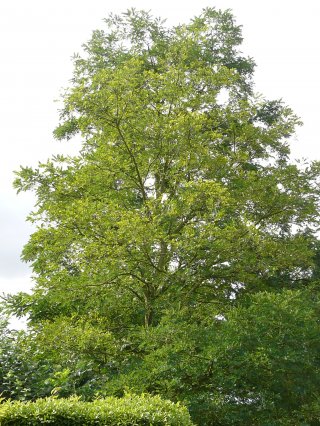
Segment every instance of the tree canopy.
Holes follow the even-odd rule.
[[[304,389],[302,377],[296,375],[300,357],[309,356],[303,367],[318,372],[318,362],[311,349],[317,326],[314,317],[318,304],[304,312],[302,301],[316,291],[319,208],[319,163],[295,163],[290,160],[289,142],[301,120],[280,100],[268,100],[254,92],[253,80],[254,62],[240,52],[241,31],[230,12],[207,8],[189,23],[170,28],[147,12],[130,10],[120,16],[112,15],[105,21],[105,30],[94,31],[82,55],[75,55],[72,85],[65,92],[59,124],[53,133],[58,140],[68,140],[79,134],[82,141],[82,150],[74,157],[57,156],[33,169],[22,166],[15,181],[17,191],[34,190],[38,202],[28,219],[37,226],[23,250],[23,259],[32,264],[35,286],[31,295],[21,293],[7,300],[17,315],[28,315],[35,342],[46,350],[46,358],[68,375],[80,370],[82,379],[72,391],[88,395],[121,395],[127,386],[141,393],[147,391],[186,402],[201,424],[233,424],[232,411],[246,410],[240,421],[263,425],[266,408],[275,422],[286,417],[293,406],[298,411],[311,400],[318,378]],[[290,321],[295,321],[289,341],[273,329],[290,327]],[[288,352],[288,361],[281,361],[281,348]],[[304,396],[298,399],[291,395],[299,388]],[[262,417],[254,423],[259,411]]]

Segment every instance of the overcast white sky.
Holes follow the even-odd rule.
[[[36,165],[39,160],[45,160],[53,153],[75,151],[71,143],[58,143],[53,140],[52,131],[58,122],[57,105],[54,100],[58,98],[62,87],[67,87],[72,74],[71,55],[81,50],[81,44],[89,39],[92,30],[103,27],[102,19],[110,12],[121,12],[130,7],[150,10],[156,15],[166,18],[170,24],[187,21],[208,5],[223,9],[232,8],[238,24],[243,24],[244,43],[242,50],[254,58],[257,64],[255,81],[256,90],[270,99],[281,98],[295,110],[305,123],[292,146],[294,156],[320,160],[319,130],[320,69],[320,1],[270,0],[266,1],[248,0],[160,0],[118,0],[114,2],[98,0],[1,0],[0,5],[0,109],[1,131],[0,204],[0,292],[15,292],[19,290],[28,290],[31,286],[30,269],[20,261],[20,252],[33,229],[24,221],[34,202],[33,197],[29,194],[16,195],[12,188],[13,172],[21,165]]]

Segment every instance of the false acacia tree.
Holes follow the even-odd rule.
[[[32,295],[19,295],[12,299],[17,314],[27,313],[41,340],[49,335],[56,335],[56,342],[69,340],[68,348],[83,355],[116,374],[135,357],[144,357],[139,330],[148,331],[160,326],[164,314],[188,310],[190,319],[202,307],[212,306],[210,315],[222,314],[248,295],[262,291],[272,292],[288,288],[297,289],[307,285],[312,274],[319,196],[317,184],[319,164],[300,166],[289,161],[289,140],[300,122],[291,109],[278,100],[270,101],[254,94],[252,79],[254,62],[240,53],[241,31],[229,11],[223,12],[208,8],[188,24],[167,28],[161,20],[152,18],[148,13],[131,10],[120,16],[111,16],[105,21],[106,29],[94,32],[92,38],[84,47],[84,55],[74,57],[75,68],[71,87],[65,93],[60,123],[53,133],[58,140],[68,140],[78,134],[82,141],[82,149],[76,157],[57,156],[35,169],[21,168],[14,183],[18,191],[35,190],[37,206],[28,219],[38,226],[23,250],[23,259],[32,263],[36,283]],[[88,336],[87,343],[80,347],[75,344],[74,331],[78,327],[78,336]],[[69,337],[60,330],[69,323]]]

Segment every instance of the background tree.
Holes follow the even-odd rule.
[[[10,328],[6,314],[1,311],[0,330],[0,393],[2,398],[9,399],[27,400],[36,396],[41,397],[49,395],[52,388],[48,379],[54,370],[48,361],[44,358],[40,347],[35,344],[32,333],[28,334],[22,331],[17,331]]]
[[[260,292],[247,298],[246,302],[230,308],[224,319],[215,315],[211,307],[182,311],[175,315],[171,312],[164,316],[160,326],[154,328],[143,341],[142,348],[146,353],[141,364],[112,382],[113,392],[128,386],[138,392],[150,392],[159,393],[173,400],[183,400],[189,407],[196,424],[221,425],[241,425],[245,424],[270,425],[278,425],[317,424],[319,417],[319,406],[317,398],[320,380],[319,367],[319,297],[314,291],[284,290],[277,293]],[[313,403],[315,407],[316,414],[312,414]]]
[[[106,20],[106,30],[94,32],[92,38],[84,47],[85,57],[76,56],[72,87],[66,91],[60,123],[54,133],[57,139],[69,139],[80,133],[83,143],[81,152],[75,158],[58,156],[34,169],[22,167],[14,184],[18,190],[34,190],[37,196],[37,206],[28,219],[38,226],[23,251],[23,259],[32,263],[36,285],[31,296],[20,294],[9,301],[17,314],[28,314],[38,342],[44,343],[51,356],[63,357],[67,369],[68,359],[91,360],[94,377],[99,377],[103,383],[96,387],[110,393],[123,391],[123,387],[114,385],[130,372],[134,373],[157,347],[149,346],[149,337],[160,333],[167,318],[193,318],[184,325],[191,329],[219,315],[225,316],[232,306],[259,292],[276,292],[307,287],[313,280],[319,195],[317,183],[319,164],[299,165],[290,162],[288,142],[300,120],[280,101],[269,101],[254,94],[252,82],[254,63],[241,55],[238,47],[242,41],[240,27],[236,25],[230,12],[207,9],[188,24],[167,29],[161,20],[152,18],[148,13],[131,10],[121,16],[112,16]],[[174,399],[184,398],[183,392],[174,391]],[[228,374],[228,368],[222,366],[221,374]],[[197,384],[189,390],[197,395]]]

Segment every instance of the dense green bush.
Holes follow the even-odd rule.
[[[172,401],[182,401],[187,405],[194,423],[203,426],[239,426],[248,425],[271,426],[320,425],[320,362],[319,358],[320,348],[320,296],[315,288],[311,290],[286,290],[276,293],[261,292],[246,298],[239,304],[225,311],[225,320],[216,318],[212,306],[196,306],[184,311],[176,311],[174,316],[169,312],[167,318],[163,317],[160,324],[149,332],[140,348],[145,351],[143,361],[132,366],[131,371],[109,381],[105,391],[116,394],[128,389],[135,393],[146,393],[157,394]]]
[[[173,403],[169,401],[164,401],[159,397],[127,395],[121,399],[112,397],[92,402],[84,402],[75,397],[68,399],[57,399],[53,398],[39,399],[34,402],[5,402],[0,407],[0,422],[1,426],[13,425],[22,426],[49,424],[58,426],[69,425],[79,425],[83,426],[96,425],[115,425],[119,426],[126,425],[145,425],[160,426],[164,425],[177,426],[192,425],[189,414],[186,408]]]

